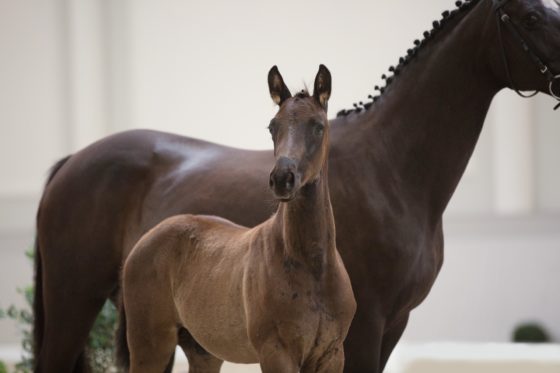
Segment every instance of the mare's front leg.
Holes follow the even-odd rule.
[[[406,316],[398,322],[394,324],[394,326],[384,334],[381,348],[380,363],[380,372],[384,371],[386,364],[393,350],[400,339],[406,327],[409,318],[409,314],[406,314]]]
[[[344,373],[380,373],[380,355],[384,323],[383,319],[374,312],[360,305],[359,301],[357,311],[350,327],[349,332],[344,343],[345,358],[344,369]]]

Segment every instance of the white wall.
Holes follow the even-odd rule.
[[[380,76],[412,43],[440,10],[449,6],[450,0],[431,1],[429,6],[407,7],[410,1],[281,1],[227,1],[188,2],[177,0],[158,2],[138,0],[126,2],[130,11],[128,19],[130,40],[131,126],[150,127],[157,126],[173,132],[183,133],[237,146],[256,148],[270,148],[270,139],[265,128],[276,110],[269,97],[266,76],[271,66],[277,64],[291,90],[301,89],[304,82],[311,86],[319,64],[325,63],[333,74],[333,94],[330,101],[331,115],[366,97],[380,81]],[[395,28],[396,19],[404,27]],[[391,33],[391,39],[382,36]]]
[[[65,84],[62,22],[63,16],[59,2],[54,0],[36,1],[17,1],[1,0],[0,5],[0,78],[0,168],[2,175],[0,186],[0,196],[35,193],[41,188],[46,170],[59,154],[66,151],[64,128],[65,105],[63,101]]]
[[[0,277],[0,308],[12,303],[23,304],[21,297],[16,293],[16,287],[22,287],[30,282],[31,267],[24,255],[24,251],[31,247],[33,239],[33,222],[40,190],[48,168],[62,154],[69,151],[67,144],[67,123],[66,80],[65,67],[67,62],[64,44],[64,13],[61,0],[26,0],[18,1],[0,0],[0,175]],[[0,343],[15,340],[19,335],[12,323],[0,320]]]
[[[560,216],[536,218],[512,217],[505,218],[485,217],[466,217],[445,220],[446,243],[444,265],[428,297],[412,314],[403,339],[411,342],[428,341],[469,341],[502,342],[510,340],[514,328],[521,323],[537,321],[549,330],[555,341],[560,342],[560,273],[558,266],[560,255]]]
[[[558,213],[560,210],[560,173],[557,166],[560,156],[560,108],[557,112],[551,110],[550,100],[545,97],[538,97],[535,101],[535,128],[534,145],[536,161],[535,164],[538,190],[536,194],[538,210],[547,213]]]
[[[311,84],[319,63],[326,63],[334,77],[331,114],[367,97],[380,77],[443,10],[453,7],[454,0],[414,1],[410,0],[294,1],[272,2],[268,1],[98,0],[0,0],[0,171],[3,176],[0,182],[0,307],[19,299],[13,288],[27,283],[32,273],[22,254],[32,244],[34,213],[47,169],[55,160],[107,134],[132,128],[152,128],[193,136],[240,147],[269,148],[270,140],[265,128],[275,109],[268,96],[266,73],[276,63],[292,90]],[[560,173],[555,165],[560,158],[558,112],[552,113],[550,99],[523,100],[506,93],[493,105],[475,154],[449,207],[447,221],[463,226],[461,233],[448,229],[446,263],[430,297],[413,315],[407,335],[411,340],[452,339],[504,340],[511,322],[531,314],[560,326],[560,312],[538,313],[543,309],[558,310],[560,299],[544,300],[547,295],[558,291],[558,277],[543,277],[540,268],[560,262],[560,239],[549,231],[557,227],[560,204]],[[529,278],[538,279],[532,290],[519,286],[521,292],[536,302],[534,308],[524,308],[515,300],[492,305],[495,294],[506,282],[493,281],[494,268],[473,269],[480,260],[496,265],[512,246],[512,256],[507,265],[497,265],[495,275],[508,280],[518,280],[517,268],[526,268]],[[525,186],[508,199],[516,206],[516,195],[530,202],[505,211],[515,211],[520,220],[543,234],[522,233],[514,243],[507,229],[516,229],[517,225],[499,216],[504,180],[521,180]],[[512,131],[517,127],[530,131],[519,146],[508,138],[508,115],[513,118]],[[519,171],[508,155],[522,145],[528,166]],[[0,342],[14,340],[13,330],[0,321]],[[455,300],[459,288],[478,301],[474,304]],[[485,319],[476,309],[489,306],[494,316]],[[500,232],[489,236],[479,226],[482,218],[487,229]],[[465,323],[456,324],[456,314],[466,314]],[[518,114],[526,113],[524,122]],[[473,275],[479,282],[469,282]]]

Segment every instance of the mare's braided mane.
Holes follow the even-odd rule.
[[[463,1],[456,1],[457,9],[442,12],[442,19],[432,22],[433,29],[423,33],[423,39],[418,39],[414,40],[414,46],[408,50],[405,56],[400,58],[397,66],[390,66],[388,70],[390,74],[384,74],[380,77],[385,81],[385,86],[380,86],[376,85],[374,88],[377,94],[368,96],[369,102],[364,103],[363,101],[353,104],[353,109],[342,110],[337,113],[337,117],[346,116],[352,113],[359,113],[367,110],[375,104],[383,94],[389,85],[400,75],[403,70],[419,53],[425,46],[429,44],[430,40],[443,29],[446,24],[457,16],[460,12],[465,12],[473,8],[480,0],[467,0]]]

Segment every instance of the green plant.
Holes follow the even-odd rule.
[[[115,349],[114,346],[114,337],[117,324],[117,311],[113,303],[107,301],[104,305],[95,322],[88,340],[87,351],[92,367],[93,372],[105,373],[106,372],[117,372],[118,370],[114,364]]]
[[[118,372],[118,369],[114,365],[114,346],[113,339],[117,323],[117,311],[112,303],[107,301],[104,305],[94,324],[89,336],[86,348],[87,354],[89,358],[93,373]],[[32,333],[33,317],[32,310],[34,291],[34,287],[31,285],[22,289],[18,288],[17,291],[25,298],[25,306],[21,307],[12,305],[5,309],[0,308],[0,318],[7,318],[13,320],[18,326],[23,335],[21,341],[23,353],[21,357],[21,361],[16,364],[14,373],[30,373],[33,369],[33,350]],[[0,373],[7,373],[6,366],[0,361]],[[26,256],[33,261],[34,255],[33,251],[27,251]]]
[[[23,353],[20,360],[15,366],[15,373],[27,373],[33,370],[32,332],[33,316],[31,311],[33,302],[34,292],[33,286],[27,286],[24,288],[18,288],[17,292],[23,296],[25,300],[26,306],[19,308],[15,305],[11,305],[6,309],[0,309],[0,318],[7,318],[16,322],[22,334],[22,338],[21,342]],[[34,256],[33,251],[27,251],[25,254],[28,258],[32,260]],[[3,366],[4,372],[8,372],[5,366]],[[1,367],[0,368],[0,372],[2,372]]]
[[[546,343],[551,341],[549,335],[544,327],[543,327],[537,323],[526,323],[520,325],[516,327],[513,333],[513,341],[521,343]]]

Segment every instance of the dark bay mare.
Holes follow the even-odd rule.
[[[219,373],[223,360],[238,363],[259,363],[263,373],[342,373],[344,365],[343,344],[356,308],[350,280],[336,246],[335,224],[329,195],[328,174],[329,127],[327,116],[327,105],[331,92],[331,74],[322,64],[316,76],[312,97],[305,90],[292,97],[275,65],[270,71],[268,79],[271,96],[279,108],[269,127],[273,138],[275,163],[268,179],[270,188],[279,205],[277,211],[268,219],[254,228],[247,228],[215,216],[183,214],[166,219],[140,238],[125,262],[122,284],[124,307],[120,309],[126,324],[131,373],[162,373],[166,368],[178,343],[178,329],[184,327],[209,354],[201,354],[185,346],[190,372]]]
[[[472,0],[445,14],[415,45],[384,78],[387,84],[373,103],[367,103],[331,121],[329,168],[329,185],[337,232],[337,246],[350,276],[358,307],[345,344],[345,372],[381,372],[390,354],[405,328],[410,311],[425,299],[439,271],[443,257],[442,215],[472,154],[493,97],[504,88],[560,92],[555,75],[560,73],[560,14],[557,0]],[[268,218],[277,206],[262,204],[269,199],[267,177],[273,163],[272,151],[246,151],[156,131],[130,131],[108,137],[58,162],[53,169],[39,207],[36,264],[35,341],[37,372],[80,372],[84,366],[84,344],[94,319],[107,298],[118,299],[120,269],[127,255],[141,235],[167,217],[183,213],[218,215],[244,226],[255,226]],[[186,332],[180,331],[180,338],[202,353]],[[546,70],[535,61],[535,55],[547,66]],[[520,36],[528,46],[531,53],[525,52]]]

